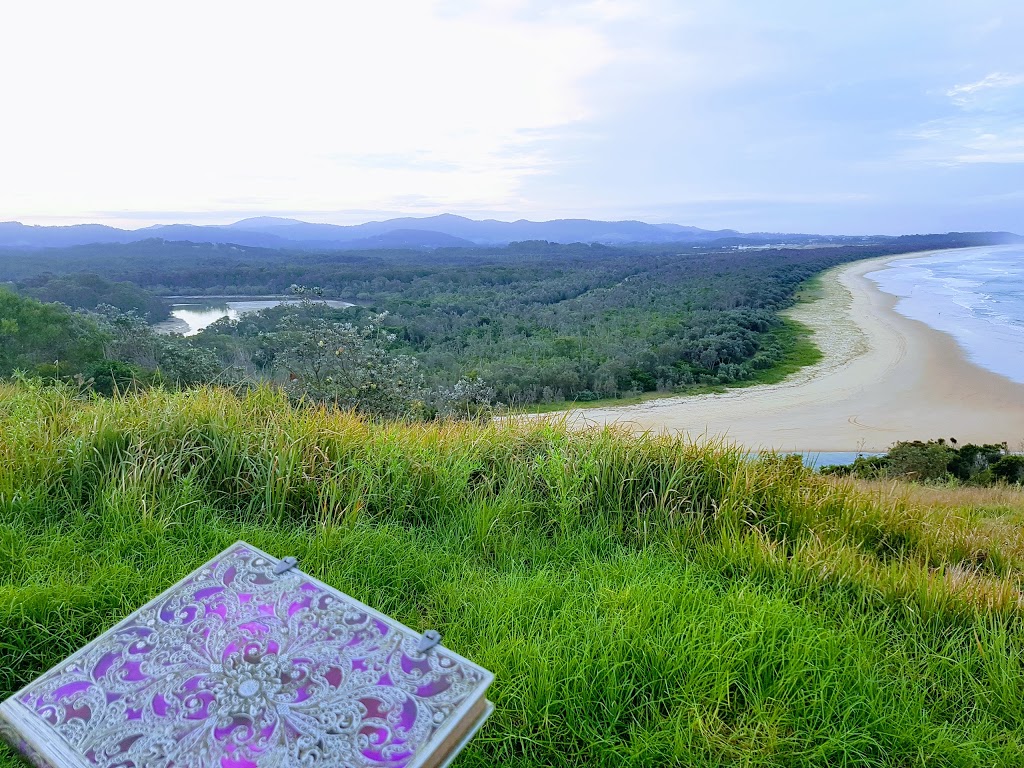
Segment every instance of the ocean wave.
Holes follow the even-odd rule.
[[[1024,292],[1024,248],[1016,245],[943,252],[916,259],[897,259],[887,264],[888,268],[865,275],[884,292],[897,297],[896,311],[907,317],[924,323],[955,338],[972,362],[1019,383],[1024,383]]]

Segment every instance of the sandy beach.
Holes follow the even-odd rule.
[[[718,394],[666,398],[630,406],[572,410],[567,415],[573,425],[618,423],[637,431],[663,431],[682,433],[692,439],[723,436],[748,448],[793,451],[884,451],[897,440],[954,437],[961,442],[1007,442],[1012,449],[1020,449],[1024,441],[1024,386],[970,363],[952,337],[894,312],[895,297],[880,291],[865,275],[894,260],[926,255],[919,253],[865,260],[831,270],[822,276],[823,297],[794,308],[787,314],[814,329],[814,339],[825,355],[821,363],[803,369],[780,384],[736,389]]]

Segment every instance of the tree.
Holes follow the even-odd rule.
[[[384,328],[385,313],[373,315],[363,327],[332,319],[326,306],[315,301],[316,291],[296,288],[303,301],[291,310],[281,322],[277,363],[288,376],[287,388],[292,397],[330,403],[339,407],[353,409],[369,415],[388,417],[403,417],[421,415],[424,409],[425,388],[415,360],[408,356],[397,354],[390,349],[397,336]]]
[[[435,407],[438,416],[442,418],[488,421],[494,415],[495,390],[474,374],[468,378],[460,379],[454,386],[437,391],[435,398]]]
[[[104,353],[106,361],[120,361],[139,371],[151,372],[155,381],[178,387],[187,387],[223,381],[224,370],[213,351],[196,345],[189,339],[177,334],[159,334],[136,312],[123,312],[111,305],[100,305],[92,316],[105,333]]]
[[[10,375],[16,369],[27,370],[49,376],[69,375],[80,372],[91,363],[102,359],[103,335],[95,323],[58,304],[47,304],[20,296],[5,288],[0,287],[0,375]]]
[[[60,302],[74,309],[92,310],[102,304],[114,305],[123,311],[134,311],[143,316],[150,322],[159,322],[170,317],[170,303],[154,294],[128,281],[113,282],[95,273],[80,272],[66,275],[43,274],[20,282],[18,288],[21,293],[45,302]]]
[[[945,479],[949,473],[948,466],[956,451],[942,441],[903,441],[895,443],[887,454],[888,462],[887,475],[923,481]]]
[[[976,445],[968,443],[954,450],[948,467],[950,472],[959,479],[965,481],[978,481],[980,477],[984,483],[985,473],[1006,453],[1007,447],[1005,443]]]
[[[1014,454],[1010,454],[1002,457],[991,466],[992,474],[997,478],[1009,483],[1024,483],[1024,455]]]

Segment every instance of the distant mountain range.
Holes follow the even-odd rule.
[[[519,241],[541,240],[558,243],[595,243],[610,244],[687,242],[700,243],[735,238],[760,242],[770,239],[814,238],[808,235],[786,235],[746,234],[731,230],[709,230],[673,224],[654,225],[637,221],[599,221],[584,219],[564,219],[540,222],[526,221],[475,220],[450,214],[421,218],[406,217],[349,226],[311,223],[294,219],[271,217],[248,218],[228,225],[157,225],[135,230],[128,230],[97,224],[62,226],[32,226],[14,222],[0,222],[0,247],[40,248],[105,243],[129,243],[156,238],[167,240],[233,244],[253,247],[331,249],[418,248],[497,246]]]
[[[514,242],[539,240],[557,243],[599,243],[609,245],[652,243],[676,243],[738,245],[864,242],[873,238],[771,233],[742,233],[731,229],[711,230],[673,224],[650,224],[638,221],[600,221],[585,219],[561,219],[539,222],[524,220],[505,222],[492,219],[476,220],[450,214],[422,218],[404,217],[349,226],[311,223],[289,218],[263,217],[248,218],[228,225],[157,225],[135,230],[128,230],[97,224],[62,226],[32,226],[14,222],[0,222],[0,248],[44,248],[111,243],[125,244],[151,239],[213,243],[279,249],[430,249],[454,247],[501,246]]]

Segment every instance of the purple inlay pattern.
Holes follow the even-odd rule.
[[[273,561],[240,544],[189,577],[185,582],[25,689],[17,699],[91,764],[103,768],[283,768],[289,766],[404,767],[484,681],[484,672],[436,650],[417,653],[418,636],[384,622],[343,596],[313,583],[296,570],[275,577]]]

